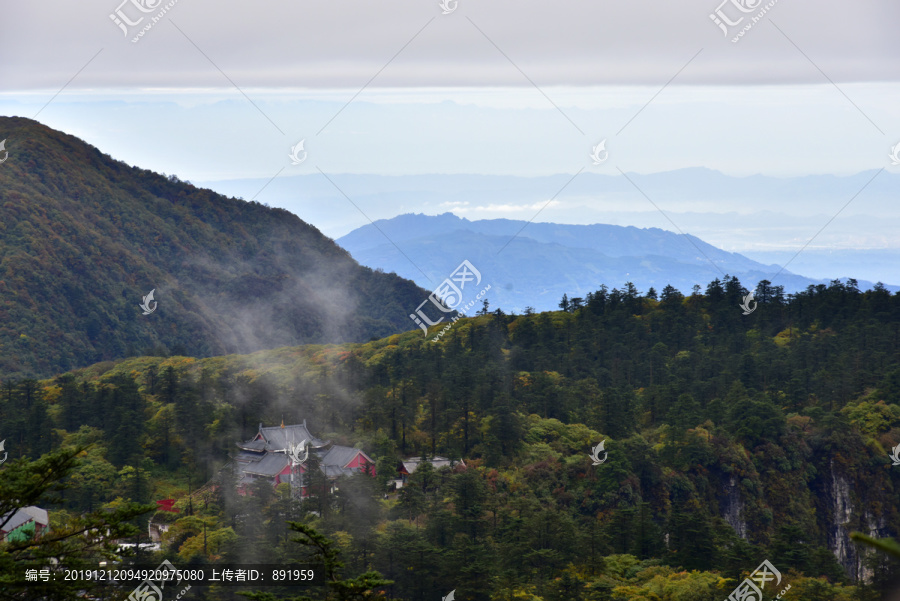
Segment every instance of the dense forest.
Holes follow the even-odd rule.
[[[362,266],[318,230],[288,211],[232,198],[117,161],[80,140],[27,119],[0,117],[0,125],[17,160],[6,162],[0,172],[0,375],[7,377],[45,377],[105,360],[164,352],[206,356],[301,344],[369,340],[414,327],[407,314],[428,294],[412,282]],[[152,315],[143,315],[139,305],[150,291],[155,290]]]
[[[838,281],[791,295],[765,281],[756,290],[759,307],[748,316],[739,309],[745,291],[736,278],[725,277],[686,297],[675,290],[599,290],[585,298],[562,299],[559,312],[508,315],[484,305],[478,315],[457,322],[437,343],[413,331],[373,342],[293,347],[213,358],[142,357],[94,365],[47,380],[6,381],[0,401],[0,420],[10,457],[37,456],[60,448],[85,447],[55,512],[58,520],[122,503],[177,498],[181,514],[157,512],[155,519],[172,523],[162,553],[175,563],[301,559],[307,548],[292,541],[299,528],[321,535],[341,557],[345,576],[376,570],[390,599],[438,599],[452,590],[460,600],[721,600],[765,558],[780,570],[794,600],[877,600],[899,565],[849,539],[854,530],[877,538],[898,536],[900,467],[891,466],[890,448],[900,442],[900,298],[879,286],[864,292]],[[315,492],[302,503],[291,499],[287,485],[255,487],[252,495],[235,495],[227,464],[236,443],[283,419],[286,424],[306,420],[318,436],[361,447],[377,461],[377,477],[342,478],[334,495]],[[400,457],[441,455],[466,462],[451,469],[418,469],[400,492],[389,491]],[[197,588],[191,598],[225,599],[233,593]],[[602,440],[609,460],[593,466],[589,453]],[[302,594],[321,600],[324,590],[310,589]]]

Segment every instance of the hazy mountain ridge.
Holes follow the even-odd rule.
[[[448,233],[454,230],[475,232],[490,236],[526,238],[541,243],[550,243],[572,248],[592,249],[611,257],[659,255],[685,261],[722,263],[731,269],[739,268],[743,270],[772,268],[738,254],[721,250],[688,233],[689,243],[672,244],[678,234],[658,228],[642,228],[602,224],[580,225],[498,219],[472,221],[447,213],[433,217],[419,214],[405,214],[390,220],[379,220],[377,228],[360,228],[337,241],[352,253],[357,250],[388,244],[385,235],[395,242],[406,241]]]
[[[116,161],[86,143],[25,118],[1,118],[0,125],[10,157],[0,168],[0,249],[0,376],[48,374],[99,361],[137,354],[157,347],[200,356],[299,344],[368,340],[412,327],[407,312],[419,302],[424,292],[411,282],[359,266],[344,250],[291,212],[231,198]],[[154,288],[156,310],[143,316],[139,303]]]
[[[673,229],[661,210],[683,229],[721,248],[771,250],[801,247],[840,210],[840,219],[816,236],[816,245],[845,248],[870,248],[896,246],[894,233],[900,225],[900,211],[894,203],[900,184],[900,174],[883,170],[873,180],[873,170],[844,176],[816,175],[783,178],[767,176],[734,177],[711,169],[696,167],[650,174],[628,173],[628,178],[606,173],[583,172],[573,179],[566,174],[530,177],[499,175],[445,174],[391,176],[364,174],[329,174],[330,181],[319,174],[280,176],[267,185],[268,177],[211,181],[203,184],[225,194],[252,198],[266,184],[261,200],[306,216],[327,234],[338,238],[369,222],[333,186],[335,182],[371,220],[388,219],[406,211],[437,215],[449,211],[473,219],[504,218],[529,219],[542,207],[540,219],[545,222],[590,224],[604,223]],[[347,207],[347,211],[333,211],[334,205]]]
[[[657,228],[646,229],[602,224],[582,225],[525,222],[506,219],[471,221],[448,213],[436,216],[406,214],[357,229],[337,241],[362,263],[413,279],[426,288],[437,286],[464,259],[469,260],[493,286],[488,297],[492,305],[508,310],[522,311],[527,305],[539,310],[555,309],[562,295],[582,296],[604,284],[610,288],[619,287],[630,281],[642,292],[654,287],[659,293],[668,283],[687,294],[695,283],[704,287],[710,280],[725,274],[736,275],[747,288],[766,278],[791,293],[827,281],[799,276],[775,264],[765,265],[739,254],[721,250],[693,236],[685,236]],[[871,282],[859,281],[860,288],[871,287]],[[406,256],[397,251],[395,244],[401,248]]]

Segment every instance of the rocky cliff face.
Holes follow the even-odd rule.
[[[826,504],[829,510],[828,545],[847,573],[853,577],[858,578],[859,566],[859,560],[855,546],[851,542],[849,536],[850,531],[849,526],[852,518],[853,508],[850,485],[846,477],[834,471],[833,459],[830,463],[829,485],[826,489],[828,492],[826,500]]]
[[[856,544],[849,538],[852,532],[860,532],[876,538],[891,537],[892,533],[887,515],[891,510],[890,501],[881,497],[892,494],[890,485],[881,486],[880,478],[876,477],[876,483],[867,478],[866,484],[858,482],[854,475],[854,468],[831,459],[819,468],[818,476],[808,483],[815,498],[816,513],[821,533],[827,537],[827,545],[848,576],[854,581],[870,583],[874,576],[873,569],[865,564],[874,551]],[[721,480],[721,493],[718,498],[720,515],[742,539],[749,540],[748,511],[738,476],[731,474]]]
[[[747,524],[745,518],[744,503],[741,495],[736,476],[731,474],[726,484],[724,494],[720,501],[721,515],[742,539],[747,539]]]
[[[874,574],[872,570],[864,564],[872,551],[854,544],[850,538],[850,532],[859,531],[874,537],[889,536],[886,520],[883,515],[877,515],[870,508],[871,501],[867,499],[866,491],[857,492],[851,484],[851,479],[837,468],[832,460],[829,464],[830,472],[827,476],[824,502],[829,510],[828,545],[849,576],[857,581],[870,582]]]

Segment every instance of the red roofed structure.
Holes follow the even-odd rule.
[[[334,444],[330,441],[319,439],[310,433],[304,420],[302,424],[284,426],[264,427],[260,423],[258,434],[250,440],[237,444],[239,451],[235,458],[235,462],[239,477],[238,484],[240,492],[245,492],[247,485],[260,478],[267,479],[274,487],[283,482],[291,482],[293,486],[299,488],[301,497],[307,495],[303,476],[306,472],[305,462],[293,467],[288,451],[291,445],[296,445],[304,441],[309,453],[316,455],[321,470],[329,480],[333,481],[342,475],[352,475],[369,471],[375,476],[375,461],[360,449]]]
[[[175,513],[180,513],[179,509],[173,507],[176,499],[164,499],[156,501],[157,507],[158,510],[163,511]]]

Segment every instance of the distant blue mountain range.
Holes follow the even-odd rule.
[[[509,218],[530,220],[540,206],[542,221],[586,224],[605,223],[670,228],[660,209],[683,230],[692,232],[718,246],[742,252],[746,249],[773,251],[799,249],[840,211],[840,217],[816,237],[815,247],[853,249],[898,247],[895,233],[900,225],[900,204],[895,202],[900,188],[900,173],[868,171],[846,176],[822,175],[782,178],[764,176],[734,177],[706,168],[686,168],[662,173],[617,175],[583,172],[574,178],[569,174],[528,177],[501,175],[445,174],[416,175],[318,174],[200,182],[220,193],[247,198],[288,209],[332,237],[342,236],[374,219],[389,219],[400,213],[413,212],[435,215],[448,211],[474,219]]]
[[[715,247],[694,236],[679,234],[661,229],[600,224],[572,225],[499,219],[472,221],[447,213],[440,215],[405,214],[361,227],[336,241],[363,265],[409,278],[426,289],[434,289],[466,259],[481,273],[480,288],[490,283],[491,289],[487,297],[492,307],[519,313],[529,306],[539,311],[557,309],[562,295],[581,297],[605,284],[609,288],[620,288],[630,281],[643,293],[652,287],[658,292],[669,283],[688,295],[695,283],[703,288],[713,279],[735,274],[748,290],[764,279],[783,287],[788,294],[827,281],[794,274],[776,264],[767,265]],[[872,282],[859,281],[860,289],[871,288]]]

